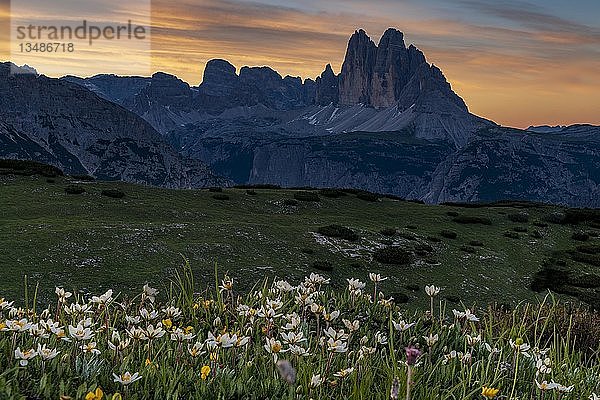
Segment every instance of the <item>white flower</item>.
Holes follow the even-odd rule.
[[[541,358],[536,361],[536,368],[538,373],[541,374],[550,374],[552,371],[551,367],[551,362],[550,358],[546,357],[545,359],[541,359]]]
[[[323,314],[324,320],[328,322],[332,322],[340,316],[340,311],[332,311],[331,313],[327,313],[324,309],[323,312]]]
[[[552,382],[557,386],[555,388],[560,392],[564,393],[568,393],[571,392],[574,388],[574,386],[573,385],[569,386],[565,386],[561,384],[556,383]]]
[[[360,294],[360,293],[366,286],[366,284],[362,282],[357,279],[352,278],[350,279],[346,279],[348,283],[349,287],[349,291],[354,294]]]
[[[69,334],[71,337],[78,341],[81,341],[91,339],[94,335],[90,328],[88,327],[84,328],[84,327],[81,322],[75,327],[71,325],[68,326]]]
[[[549,383],[546,381],[545,380],[540,383],[536,379],[535,382],[538,388],[543,391],[548,390],[552,390],[557,388],[558,386],[557,384],[553,382]]]
[[[118,331],[114,330],[112,333],[111,338],[108,342],[108,346],[111,350],[116,351],[122,351],[129,346],[130,342],[130,339],[128,339],[122,340],[120,335]]]
[[[407,323],[403,320],[400,320],[398,323],[394,321],[392,321],[394,328],[399,331],[405,331],[409,329],[416,324],[414,323]]]
[[[37,353],[44,361],[47,361],[52,359],[57,356],[59,352],[55,349],[47,349],[46,344],[42,345],[38,344]]]
[[[143,285],[142,300],[143,302],[146,298],[147,299],[152,303],[156,302],[155,301],[155,299],[156,295],[160,292],[158,290],[151,287],[147,284]]]
[[[433,285],[429,285],[431,286],[425,286],[425,291],[428,296],[433,297],[434,297],[440,293],[441,288],[437,287]]]
[[[16,332],[24,332],[29,331],[32,327],[33,326],[28,320],[23,318],[24,319],[16,320],[7,320],[6,322],[6,326],[8,330]]]
[[[347,329],[351,332],[357,331],[359,329],[360,323],[357,319],[352,322],[348,320],[344,319],[342,321]]]
[[[37,352],[33,349],[28,350],[24,352],[21,351],[20,347],[17,347],[14,352],[15,356],[15,358],[20,360],[19,363],[22,366],[27,366],[30,359],[35,358],[33,357],[37,356]]]
[[[387,344],[387,336],[378,331],[375,334],[375,343],[378,344],[384,345]]]
[[[310,383],[310,386],[314,388],[320,386],[323,381],[320,374],[315,374],[317,375],[312,375]]]
[[[515,342],[511,340],[509,340],[510,346],[514,348],[517,352],[521,352],[523,353],[527,352],[530,348],[530,345],[521,341],[521,343],[519,343],[519,339],[518,338]]]
[[[234,282],[233,278],[230,278],[226,276],[224,280],[222,280],[222,284],[219,286],[220,292],[228,292],[233,290],[233,286]]]
[[[2,311],[10,307],[14,304],[14,301],[10,302],[9,302],[3,298],[0,298],[0,311]]]
[[[142,319],[146,321],[148,321],[156,319],[159,315],[158,311],[155,310],[149,311],[145,308],[141,308],[143,309],[140,309],[139,314]]]
[[[86,345],[84,345],[80,346],[84,353],[92,354],[96,354],[96,355],[101,353],[100,350],[98,350],[96,346],[96,342],[90,342]]]
[[[310,354],[307,349],[303,348],[302,346],[294,345],[290,345],[288,351],[294,355],[299,356],[309,356]]]
[[[427,336],[423,336],[424,339],[429,347],[431,347],[436,343],[437,343],[439,339],[439,335],[438,334],[432,335],[431,333]]]
[[[267,342],[263,346],[268,353],[272,354],[275,363],[276,361],[277,363],[278,355],[279,353],[283,353],[287,350],[283,350],[281,342],[272,338],[265,338]]]
[[[204,345],[202,344],[204,343],[197,342],[192,346],[188,346],[188,351],[191,356],[195,358],[196,357],[203,354],[205,353],[201,351]]]
[[[93,296],[92,298],[92,302],[97,304],[100,305],[106,305],[112,301],[112,297],[113,291],[114,290],[110,289],[103,294],[104,295],[98,296]]]
[[[72,296],[72,293],[64,290],[65,289],[61,288],[56,287],[55,289],[55,293],[57,294],[59,302],[63,303],[67,300],[66,299]]]
[[[113,374],[114,380],[114,382],[117,382],[122,384],[126,386],[137,381],[138,380],[142,379],[142,376],[138,373],[131,374],[132,373],[128,372],[128,371],[120,375]]]
[[[329,351],[339,353],[344,353],[348,351],[348,343],[340,340],[336,340],[330,337],[327,341],[327,347]]]
[[[307,340],[304,336],[302,332],[294,333],[296,332],[290,332],[288,333],[282,332],[281,335],[282,338],[284,343],[291,345],[296,345],[302,342]]]
[[[473,347],[480,343],[482,339],[481,337],[481,333],[476,336],[472,336],[468,334],[466,334],[465,337],[467,344],[471,347]]]
[[[354,370],[354,368],[348,368],[346,369],[345,369],[335,373],[334,374],[335,377],[344,378],[351,374]]]
[[[291,285],[291,284],[284,280],[280,280],[275,283],[275,286],[279,291],[284,292],[290,292],[294,290],[296,288],[295,287]]]
[[[166,319],[175,319],[179,318],[182,314],[181,310],[180,309],[176,307],[171,306],[161,310],[164,312],[165,318]]]
[[[377,283],[384,281],[388,279],[387,277],[383,277],[379,274],[371,273],[369,273],[369,278],[372,282]]]
[[[160,338],[164,336],[166,332],[162,327],[160,324],[157,324],[155,328],[151,323],[150,325],[148,325],[146,330],[145,330],[143,338],[145,339],[152,340]]]
[[[600,400],[600,395],[595,395],[597,394],[593,393],[589,396],[589,400]]]

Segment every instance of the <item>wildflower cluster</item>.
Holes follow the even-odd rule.
[[[40,311],[15,307],[13,303],[0,298],[0,369],[6,371],[0,389],[32,397],[107,399],[136,398],[227,398],[243,396],[266,398],[405,398],[423,399],[452,398],[470,399],[564,397],[597,399],[600,386],[600,369],[597,356],[587,357],[570,347],[569,339],[538,334],[536,327],[513,326],[500,331],[491,315],[465,306],[447,313],[444,302],[435,302],[442,288],[428,285],[422,294],[430,299],[429,309],[422,312],[408,313],[382,292],[378,285],[387,278],[377,274],[369,274],[370,284],[357,279],[348,279],[346,288],[338,292],[330,288],[330,278],[312,273],[296,285],[284,280],[277,280],[251,293],[235,295],[233,278],[225,277],[214,292],[174,294],[161,303],[158,290],[146,285],[140,294],[130,299],[121,298],[110,290],[99,296],[76,296],[61,288],[56,288],[56,303]]]

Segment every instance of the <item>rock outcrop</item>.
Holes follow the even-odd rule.
[[[330,104],[337,105],[339,101],[339,78],[334,73],[330,63],[327,65],[321,76],[316,79],[316,90],[314,103],[318,105],[325,106]]]

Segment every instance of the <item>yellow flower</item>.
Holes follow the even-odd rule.
[[[86,394],[85,400],[100,400],[103,398],[104,394],[100,387],[97,387],[95,391],[96,392],[90,392]]]
[[[113,394],[113,395],[111,400],[122,400],[122,398],[121,394],[117,392],[118,393]]]
[[[194,328],[191,326],[187,326],[189,327],[184,328],[185,333],[188,334],[194,331]]]
[[[167,330],[171,329],[173,324],[172,323],[171,319],[165,319],[163,320],[162,321],[163,325],[167,328]]]
[[[145,365],[148,366],[152,364],[151,360],[148,358],[147,358],[145,362]]]
[[[202,380],[206,380],[211,370],[211,369],[208,365],[204,365],[201,369],[201,376]]]
[[[216,361],[218,358],[218,353],[216,352],[211,352],[210,355],[210,360],[212,361]]]
[[[482,387],[482,396],[488,399],[494,399],[497,395],[499,391],[499,389],[492,388],[490,387],[484,387],[486,386]]]

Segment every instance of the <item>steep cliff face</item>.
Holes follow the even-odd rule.
[[[86,173],[102,179],[121,180],[170,187],[200,187],[226,181],[215,176],[206,165],[198,161],[183,160],[143,119],[115,104],[100,98],[90,91],[72,83],[36,75],[11,75],[9,63],[0,64],[0,119],[2,123],[0,129],[1,141],[13,145],[0,147],[0,156],[46,161],[62,168],[68,173]]]
[[[494,128],[482,131],[465,147],[452,155],[440,165],[434,175],[430,193],[423,198],[427,201],[436,203],[447,201],[493,201],[499,199],[520,199],[583,207],[600,207],[600,127],[578,125],[562,129],[561,134],[551,133],[533,133],[507,128]]]
[[[368,37],[365,31],[361,29],[355,32],[350,38],[341,71],[339,87],[339,103],[342,105],[354,105],[360,103],[370,105],[371,86],[377,51],[377,47],[373,41]]]
[[[315,104],[323,106],[326,106],[330,104],[337,105],[339,101],[339,78],[334,73],[330,64],[327,65],[321,76],[316,79],[316,83]]]

